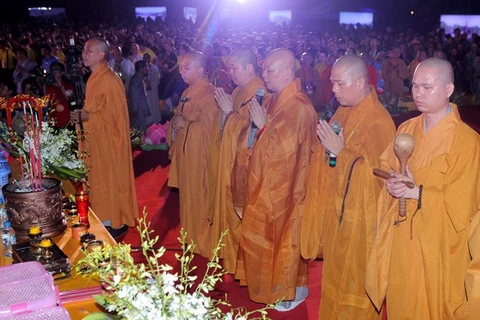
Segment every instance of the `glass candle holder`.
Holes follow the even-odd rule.
[[[75,197],[76,203],[78,218],[79,216],[79,223],[83,223],[84,224],[89,228],[90,226],[88,218],[89,204],[89,195],[88,191],[80,191],[75,194]]]

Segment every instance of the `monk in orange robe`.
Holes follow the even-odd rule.
[[[307,282],[307,261],[302,259],[300,253],[300,236],[301,218],[303,214],[307,171],[311,155],[311,149],[316,138],[315,134],[317,117],[310,100],[301,89],[300,81],[295,78],[295,59],[293,53],[286,49],[276,49],[267,56],[263,76],[267,88],[273,92],[273,97],[265,110],[253,99],[250,108],[250,114],[256,126],[260,129],[251,152],[247,174],[247,191],[242,220],[239,258],[236,277],[240,279],[242,284],[247,284],[248,293],[251,300],[262,303],[273,303],[280,299],[285,300],[277,306],[277,310],[288,310],[297,306],[308,295]]]
[[[86,42],[82,56],[85,65],[91,68],[92,72],[86,86],[86,98],[84,108],[71,115],[78,123],[78,116],[82,118],[85,134],[85,141],[84,146],[90,155],[85,160],[85,165],[89,168],[88,179],[90,190],[90,205],[101,221],[111,220],[111,225],[114,229],[124,224],[134,227],[136,218],[138,218],[138,206],[135,185],[130,138],[130,128],[127,103],[123,83],[116,73],[107,66],[106,59],[109,53],[109,47],[103,39],[93,38]]]
[[[385,92],[391,96],[390,102],[395,106],[398,102],[399,98],[403,97],[404,89],[404,79],[408,77],[407,67],[404,61],[400,57],[401,53],[400,49],[396,47],[390,51],[389,58],[384,61],[382,65],[382,72],[383,78],[385,82]]]
[[[210,84],[206,76],[206,58],[201,52],[190,52],[185,55],[180,66],[180,72],[183,79],[189,86],[183,93],[180,104],[176,109],[172,122],[172,128],[174,133],[173,144],[172,160],[168,185],[179,189],[180,203],[180,222],[182,227],[187,233],[187,238],[196,244],[195,252],[208,258],[211,252],[210,224],[208,220],[210,191],[207,171],[209,166],[212,126],[213,121],[219,111],[214,98],[214,86]]]
[[[406,319],[424,320],[463,319],[479,319],[480,309],[480,136],[461,120],[456,106],[448,101],[454,90],[452,65],[447,61],[436,58],[429,58],[420,63],[414,74],[412,94],[418,110],[422,112],[421,116],[408,120],[399,127],[398,133],[407,133],[414,137],[415,146],[412,156],[408,159],[407,175],[399,175],[400,165],[394,153],[393,141],[380,158],[382,168],[392,172],[380,195],[377,206],[378,220],[376,234],[369,257],[366,286],[367,292],[378,309],[386,299],[387,316],[389,320]],[[398,215],[398,200],[401,196],[407,200],[406,218]],[[415,187],[408,189],[401,180],[411,181]]]
[[[318,88],[316,92],[316,100],[322,105],[329,105],[331,101],[332,95],[332,84],[330,80],[330,76],[332,67],[335,62],[336,58],[334,55],[329,55],[327,58],[327,62],[324,69],[320,74],[320,80]]]
[[[325,121],[321,120],[318,126],[318,134],[321,143],[315,147],[307,186],[306,207],[302,225],[301,251],[304,258],[313,259],[323,254],[322,291],[320,305],[320,319],[377,319],[381,318],[365,293],[365,272],[368,250],[372,241],[372,234],[376,216],[376,201],[382,185],[372,173],[373,169],[379,166],[379,157],[395,135],[395,126],[389,114],[379,101],[374,87],[369,85],[367,66],[361,58],[351,55],[347,55],[338,60],[333,67],[331,75],[335,97],[341,105],[330,120],[340,122],[342,129],[337,135]],[[336,160],[335,166],[331,166],[326,154],[331,154]]]
[[[421,62],[427,58],[427,55],[425,50],[423,49],[419,49],[417,52],[416,57],[408,66],[407,68],[408,74],[409,83],[410,87],[412,86],[412,82],[414,73],[416,68]]]
[[[240,238],[241,222],[240,217],[244,202],[246,185],[246,174],[248,162],[248,157],[247,153],[252,144],[256,130],[253,128],[249,113],[250,101],[255,98],[257,89],[262,89],[266,95],[266,90],[263,82],[257,75],[257,57],[253,50],[247,47],[241,47],[234,50],[226,61],[232,79],[237,86],[230,97],[221,87],[216,89],[215,98],[219,107],[222,111],[223,121],[220,139],[220,154],[217,166],[218,174],[211,211],[212,231],[213,246],[217,244],[221,233],[228,229],[228,233],[224,238],[224,246],[220,252],[223,259],[223,265],[226,271],[233,274],[236,272],[238,249]],[[235,207],[240,214],[237,214]]]
[[[315,107],[320,106],[321,102],[317,101],[317,90],[320,83],[320,74],[314,66],[312,53],[307,51],[302,54],[301,59],[301,66],[296,72],[296,77],[300,79],[303,91],[308,95]]]

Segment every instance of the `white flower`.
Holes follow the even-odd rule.
[[[100,268],[97,272],[101,279],[105,280],[114,288],[114,292],[105,294],[105,308],[111,312],[115,312],[122,318],[133,320],[214,320],[246,320],[252,314],[241,309],[235,309],[225,315],[218,307],[220,301],[207,297],[217,283],[225,271],[218,271],[215,265],[207,264],[207,274],[198,277],[201,281],[195,283],[198,275],[192,275],[192,271],[196,268],[189,265],[193,257],[193,252],[187,250],[177,257],[181,268],[179,273],[169,273],[173,268],[168,265],[161,265],[156,257],[158,253],[164,252],[164,249],[156,250],[152,249],[157,240],[149,238],[148,228],[141,231],[143,249],[153,254],[146,255],[147,264],[139,264],[134,262],[130,255],[129,247],[119,244],[120,249],[116,256],[117,262],[121,259],[122,263],[123,276],[113,275],[110,268]],[[186,244],[186,235],[182,230],[180,240],[184,249],[193,248]],[[149,228],[144,220],[140,219],[140,225]],[[118,255],[127,254],[119,260]]]
[[[123,277],[119,274],[115,274],[113,278],[114,280],[114,285],[112,286],[116,287],[119,283],[122,278]]]
[[[177,274],[172,274],[165,272],[163,274],[163,284],[165,285],[174,286],[176,281],[178,281],[178,277]]]

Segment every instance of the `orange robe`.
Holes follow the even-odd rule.
[[[417,67],[420,63],[421,62],[417,60],[419,59],[414,59],[408,66],[407,70],[408,72],[408,76],[410,88],[412,86],[412,82],[414,73]]]
[[[84,109],[89,112],[89,120],[84,122],[85,138],[85,148],[90,154],[85,160],[86,165],[90,170],[88,174],[88,179],[90,190],[90,205],[101,221],[111,220],[114,228],[126,224],[130,226],[135,226],[135,220],[138,216],[138,206],[135,185],[130,137],[130,128],[127,103],[123,84],[120,78],[104,63],[93,72],[86,85],[86,97]]]
[[[280,299],[291,300],[295,298],[296,287],[307,286],[307,262],[300,257],[300,236],[301,218],[303,214],[307,171],[310,161],[312,146],[316,138],[316,115],[309,99],[301,89],[300,81],[296,79],[272,99],[268,107],[268,115],[265,131],[258,137],[254,145],[247,172],[247,194],[243,214],[239,258],[236,277],[240,279],[242,284],[246,283],[250,299],[260,303],[272,303]]]
[[[209,257],[211,252],[210,225],[208,221],[209,207],[209,187],[208,174],[213,120],[219,111],[214,98],[214,88],[206,78],[185,90],[182,96],[188,98],[183,109],[184,127],[174,137],[172,159],[168,185],[179,189],[180,205],[180,222],[182,227],[187,233],[189,241],[193,240],[196,246],[195,251],[205,257]],[[177,107],[175,111],[175,116],[179,116],[181,108]]]
[[[365,273],[368,251],[373,240],[373,228],[376,216],[376,203],[381,187],[380,181],[372,174],[372,170],[379,167],[379,157],[395,136],[395,126],[391,117],[379,101],[375,90],[372,85],[370,94],[355,107],[339,107],[331,120],[338,120],[344,129],[345,147],[337,157],[336,167],[332,168],[325,156],[325,149],[319,143],[313,155],[307,190],[305,214],[302,223],[301,253],[305,259],[314,259],[323,253],[324,260],[322,276],[322,297],[320,303],[320,319],[377,319],[379,315],[365,293]]]
[[[232,192],[232,183],[241,188],[246,188],[246,173],[248,162],[248,136],[250,131],[251,123],[249,112],[250,100],[255,97],[257,88],[262,88],[266,91],[263,81],[259,78],[255,77],[243,88],[237,86],[232,95],[235,113],[230,116],[224,125],[223,132],[220,137],[220,148],[219,159],[217,163],[217,177],[211,210],[212,234],[212,245],[216,246],[222,232],[228,229],[228,234],[224,237],[223,242],[224,246],[221,251],[221,256],[223,259],[223,266],[228,273],[234,274],[236,270],[238,249],[240,238],[240,229],[241,220],[235,211]],[[235,169],[235,174],[233,174],[234,166],[234,162],[236,164]],[[234,184],[231,179],[239,181]],[[242,196],[245,192],[242,189]]]
[[[386,298],[388,320],[407,319],[430,320],[453,319],[479,319],[480,304],[480,232],[479,228],[480,212],[478,211],[480,202],[480,137],[460,119],[457,107],[452,104],[452,111],[425,134],[424,127],[424,115],[414,118],[399,126],[398,133],[408,133],[413,136],[415,143],[415,150],[407,163],[417,184],[423,186],[421,209],[414,214],[418,205],[416,200],[407,200],[407,220],[394,225],[398,217],[398,200],[390,196],[385,187],[381,192],[377,205],[378,220],[376,237],[369,256],[366,287],[368,294],[378,309]],[[395,156],[393,141],[381,157],[382,169],[400,171],[400,164]]]
[[[407,67],[405,63],[402,59],[398,58],[387,58],[383,63],[382,68],[382,72],[383,78],[385,82],[385,89],[387,92],[391,92],[392,96],[397,97],[402,97],[404,90],[404,81],[408,76]]]
[[[316,107],[322,105],[318,98],[319,94],[316,92],[321,89],[319,87],[321,80],[321,76],[317,69],[313,67],[307,69],[302,66],[301,68],[297,70],[295,74],[297,78],[299,78],[301,82],[303,91],[308,94],[311,100],[312,100],[312,104]]]
[[[332,67],[329,65],[327,65],[320,74],[320,82],[318,87],[316,91],[316,96],[315,100],[321,105],[329,105],[333,95],[332,88],[333,90],[333,84],[331,83],[330,78]]]

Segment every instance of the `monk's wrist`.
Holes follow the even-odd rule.
[[[233,111],[231,111],[226,114],[225,121],[226,122],[229,118],[231,116],[235,113],[236,113],[236,112],[232,110]]]

